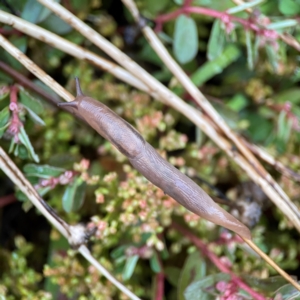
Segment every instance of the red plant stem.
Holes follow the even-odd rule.
[[[156,275],[156,289],[155,300],[163,300],[164,294],[164,274],[165,273],[161,272]]]
[[[15,29],[12,29],[0,28],[0,34],[5,35],[3,36],[8,36],[15,35],[22,36],[23,34],[23,33]]]
[[[191,232],[189,230],[182,227],[178,224],[173,222],[171,226],[171,227],[175,229],[181,233],[186,237],[201,251],[203,255],[207,256],[214,265],[221,271],[230,275],[234,283],[247,292],[253,297],[253,299],[261,300],[265,300],[266,298],[255,291],[245,283],[237,276],[226,266],[224,264],[214,253],[210,251],[205,243],[204,243],[197,237]]]
[[[0,61],[0,69],[4,71],[6,73],[13,78],[23,86],[31,90],[40,95],[44,98],[56,108],[57,108],[57,103],[61,102],[60,101],[59,98],[54,97],[41,88],[35,84],[20,72],[15,70],[3,61]]]
[[[0,208],[5,207],[5,206],[10,204],[16,201],[15,195],[13,194],[9,194],[11,195],[3,196],[0,198]]]
[[[155,20],[156,24],[156,31],[160,31],[162,27],[162,24],[175,18],[182,14],[188,14],[192,13],[205,15],[213,17],[222,20],[224,23],[237,22],[243,25],[246,29],[251,30],[255,32],[260,35],[276,40],[278,38],[278,34],[275,30],[265,29],[254,23],[250,20],[242,19],[227,13],[228,12],[222,12],[207,8],[199,7],[189,7],[184,5],[176,11],[166,14],[158,16]]]
[[[12,112],[12,116],[10,125],[9,126],[8,130],[14,137],[15,142],[17,142],[20,140],[19,139],[18,135],[20,131],[20,127],[23,126],[23,125],[19,118],[19,114],[17,101],[18,89],[16,85],[13,85],[10,89],[10,105],[9,107]]]

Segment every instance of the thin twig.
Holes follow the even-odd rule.
[[[271,266],[283,277],[289,282],[298,290],[300,291],[300,286],[298,282],[297,282],[289,275],[276,264],[270,257],[257,247],[257,245],[252,242],[252,241],[245,238],[241,237],[245,242],[246,243],[257,253]]]
[[[292,179],[298,182],[300,182],[300,174],[294,171],[287,167],[279,161],[278,161],[272,156],[263,149],[256,145],[252,144],[245,140],[243,140],[244,144],[255,154],[272,166],[283,175]]]

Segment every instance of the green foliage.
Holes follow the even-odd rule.
[[[172,222],[181,223],[203,241],[211,252],[225,259],[235,274],[267,297],[297,297],[295,290],[284,282],[274,271],[236,240],[223,241],[219,236],[226,231],[192,214],[150,183],[129,165],[128,160],[93,130],[70,114],[51,106],[27,89],[17,86],[18,116],[22,124],[17,142],[8,130],[12,120],[9,89],[14,81],[2,72],[0,82],[5,88],[0,89],[0,127],[1,147],[11,151],[14,160],[37,190],[65,221],[72,223],[85,222],[97,229],[90,246],[93,255],[112,273],[142,299],[150,299],[155,293],[154,282],[157,274],[164,272],[166,286],[165,299],[214,299],[223,295],[217,288],[217,283],[230,284],[229,276],[222,273],[184,236],[172,229]],[[267,38],[237,23],[232,28],[222,20],[193,13],[181,15],[165,23],[159,34],[168,50],[177,60],[195,84],[201,88],[216,109],[234,131],[238,132],[252,142],[265,147],[277,159],[294,170],[300,170],[299,148],[300,144],[300,101],[298,52],[278,39]],[[195,179],[199,177],[218,187],[231,199],[237,201],[241,182],[249,180],[244,172],[178,112],[116,80],[110,75],[87,62],[74,59],[63,52],[25,36],[13,35],[8,39],[74,94],[74,76],[79,76],[84,93],[101,101],[138,129],[145,139],[176,167]],[[16,238],[15,249],[1,249],[0,294],[5,299],[57,299],[60,292],[70,299],[123,299],[121,293],[92,267],[58,238],[58,234],[53,230],[47,251],[50,257],[43,257],[44,269],[38,271],[30,256],[40,257],[41,245],[36,242],[28,243],[21,237]],[[70,0],[68,4],[73,12],[130,55],[157,78],[192,105],[197,106],[173,77],[144,38],[137,34],[134,45],[127,45],[123,38],[127,28],[124,20],[132,21],[126,10],[122,16],[116,16],[110,6],[112,2]],[[262,213],[262,217],[252,230],[254,241],[280,265],[291,273],[296,273],[300,248],[290,223],[270,204]],[[237,17],[247,18],[246,7],[254,7],[262,12],[258,21],[278,33],[287,32],[299,39],[300,33],[295,16],[299,13],[300,1],[250,1],[236,9],[232,1],[195,0],[192,5],[228,12]],[[92,51],[100,52],[71,28],[35,1],[8,1],[24,18],[42,26]],[[160,14],[170,13],[183,7],[184,1],[136,1],[144,16],[154,19]],[[298,207],[300,190],[298,185],[270,168],[273,175]],[[27,77],[25,69],[1,48],[1,59]],[[29,209],[25,196],[16,190],[16,197]],[[202,187],[212,196],[213,191],[201,183]],[[240,288],[239,292],[245,299],[249,296]],[[0,9],[10,10],[1,2]],[[29,228],[30,220],[23,220]]]
[[[198,40],[197,27],[195,22],[192,18],[181,15],[176,19],[174,31],[174,35],[173,48],[174,54],[178,61],[182,64],[190,62],[196,55],[198,51]]]

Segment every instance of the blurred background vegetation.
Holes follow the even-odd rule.
[[[71,115],[60,110],[14,80],[0,67],[0,143],[45,199],[68,223],[82,222],[98,226],[90,245],[92,252],[102,264],[138,296],[144,299],[156,299],[159,274],[164,274],[164,299],[214,299],[225,291],[217,283],[229,283],[230,279],[201,254],[187,236],[174,229],[174,223],[189,229],[191,235],[196,235],[239,276],[263,295],[273,297],[276,290],[287,299],[295,292],[279,277],[268,278],[276,273],[229,232],[190,213],[153,185],[131,167],[127,159],[90,128]],[[161,15],[180,9],[183,4],[180,0],[145,0],[136,2],[144,17],[148,19],[167,48],[232,129],[251,142],[262,146],[277,159],[293,170],[300,170],[299,148],[300,144],[300,86],[299,51],[280,40],[248,30],[238,22],[228,23],[201,14],[181,15],[158,26],[157,18]],[[192,178],[227,209],[251,228],[254,241],[290,274],[300,276],[299,262],[300,250],[298,233],[283,215],[249,179],[242,170],[208,139],[202,132],[176,111],[119,81],[111,75],[32,38],[3,25],[0,31],[14,44],[57,81],[75,94],[74,77],[79,76],[83,92],[101,101],[138,129],[146,140],[174,165]],[[127,299],[115,287],[100,276],[95,269],[69,248],[68,244],[31,205],[24,195],[1,172],[0,207],[0,299]],[[197,106],[159,59],[134,24],[130,15],[119,0],[96,0],[90,1],[64,0],[62,4],[105,37],[191,105]],[[300,0],[259,1],[250,17],[244,10],[234,15],[291,35],[300,43],[299,17]],[[0,9],[21,17],[105,57],[103,53],[69,26],[33,0],[1,1]],[[300,185],[266,165],[267,169],[299,208]],[[0,48],[0,60],[44,89],[47,94],[57,97],[7,53]],[[231,1],[195,0],[189,5],[205,7],[217,11],[223,11],[236,5]],[[11,122],[14,115],[11,109],[13,86],[17,91],[18,118],[24,125],[17,136],[11,130]],[[245,291],[239,290],[240,299],[251,299]]]

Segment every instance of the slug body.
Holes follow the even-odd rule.
[[[83,95],[80,88],[78,79],[76,79],[77,96],[73,102],[60,103],[61,106],[70,106],[74,108],[75,113],[79,115],[102,136],[109,141],[122,153],[127,156],[131,164],[152,183],[163,190],[167,194],[186,208],[201,217],[231,230],[245,238],[251,239],[251,234],[248,228],[214,202],[197,184],[161,157],[151,145],[145,141],[136,129],[106,106],[94,99]]]

